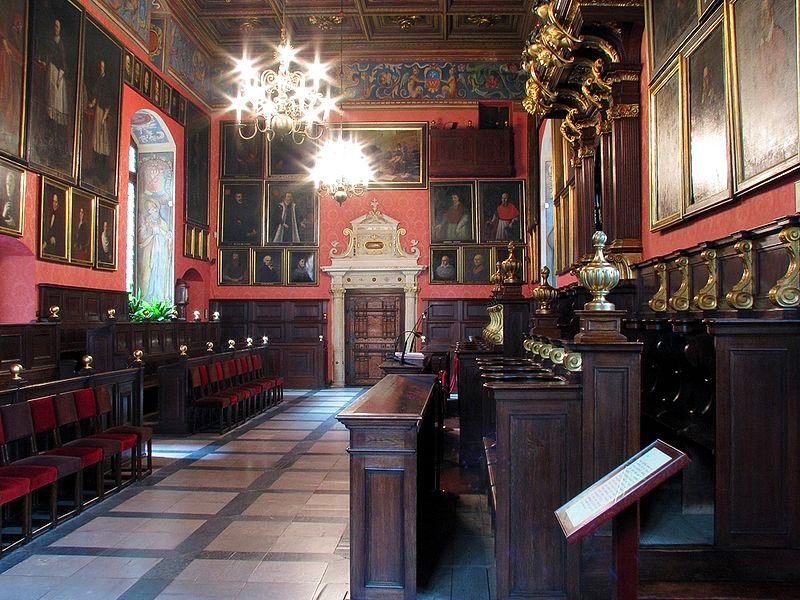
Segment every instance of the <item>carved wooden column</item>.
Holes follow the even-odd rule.
[[[590,240],[595,229],[594,209],[595,163],[595,156],[597,137],[596,122],[594,118],[589,122],[576,124],[581,136],[576,140],[577,154],[575,165],[576,194],[575,205],[574,256],[577,261],[590,252],[591,248]]]

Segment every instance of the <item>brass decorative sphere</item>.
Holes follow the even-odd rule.
[[[251,337],[247,337],[246,339],[246,343],[247,347],[252,347],[253,343],[253,339]]]
[[[108,308],[107,311],[106,315],[108,320],[115,320],[116,318],[116,312],[115,308]]]
[[[14,363],[10,365],[9,370],[12,375],[12,380],[21,380],[22,378],[21,376],[25,368],[19,363]]]
[[[55,319],[56,319],[60,318],[60,308],[58,305],[54,305],[49,307],[49,317]]]
[[[86,355],[82,356],[81,361],[83,365],[83,369],[92,369],[93,367],[93,357],[90,355]]]
[[[181,356],[187,356],[188,348],[188,346],[184,344],[183,344],[179,346],[180,357]]]
[[[229,339],[227,343],[228,343],[228,348],[230,349],[234,349],[236,344],[234,339]]]
[[[206,348],[207,352],[213,352],[214,350],[214,343],[210,341],[209,340],[206,344]]]
[[[144,355],[143,351],[139,349],[140,350],[136,350],[133,352],[134,362],[141,363]]]

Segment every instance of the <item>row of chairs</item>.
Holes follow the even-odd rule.
[[[110,389],[101,386],[0,406],[0,552],[5,552],[28,541],[35,535],[80,512],[89,504],[102,499],[108,494],[152,471],[152,428],[128,425],[114,426]],[[129,466],[123,480],[123,465],[126,461]],[[142,469],[145,452],[147,457],[146,469]],[[10,519],[14,524],[5,528]]]
[[[258,354],[246,355],[220,360],[207,364],[194,365],[189,368],[189,393],[192,403],[192,432],[216,425],[220,434],[244,422],[248,419],[280,403],[283,399],[284,378],[277,376],[265,375],[261,358]]]

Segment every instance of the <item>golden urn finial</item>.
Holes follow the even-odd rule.
[[[106,314],[108,320],[115,320],[116,318],[116,309],[114,308],[108,308]]]
[[[54,319],[59,319],[60,317],[60,307],[57,305],[53,305],[49,307],[49,318]]]
[[[81,360],[83,367],[83,369],[93,369],[93,358],[92,356],[87,354],[82,356]]]
[[[179,355],[182,356],[187,356],[188,354],[188,346],[184,344],[183,344],[179,346]]]
[[[144,352],[140,349],[133,351],[134,362],[137,363],[141,363],[143,358]]]
[[[210,353],[214,352],[214,344],[212,341],[208,341],[206,344],[206,351]]]
[[[9,370],[12,375],[12,380],[17,381],[23,380],[21,376],[25,368],[19,363],[14,363],[10,365]]]
[[[600,311],[610,311],[615,309],[615,305],[606,299],[607,294],[619,283],[620,275],[618,268],[606,260],[603,252],[607,239],[606,233],[597,230],[592,237],[592,242],[595,249],[595,253],[592,259],[578,270],[577,275],[579,282],[592,293],[592,300],[583,305],[585,310]]]
[[[543,266],[540,272],[540,280],[538,284],[533,287],[532,295],[537,304],[536,314],[548,314],[552,312],[550,304],[558,298],[558,289],[551,287],[548,281],[550,272],[548,266]]]
[[[228,349],[234,349],[236,344],[235,340],[231,339],[229,339],[227,343],[228,345]]]
[[[508,245],[508,257],[501,263],[502,277],[502,284],[519,284],[520,280],[518,274],[520,265],[520,261],[514,256],[515,245],[513,241],[510,241]]]

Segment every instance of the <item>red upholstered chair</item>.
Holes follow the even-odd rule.
[[[244,396],[240,391],[227,389],[227,384],[225,380],[223,364],[220,360],[208,366],[209,393],[215,395],[221,395],[227,397],[230,401],[231,406],[232,424],[237,424],[241,422],[241,402]]]
[[[209,412],[218,414],[219,434],[225,433],[228,420],[232,425],[231,406],[231,398],[226,395],[217,395],[209,392],[210,381],[206,364],[189,367],[189,394],[192,404],[192,433],[198,430],[198,426],[202,421],[203,413]]]
[[[280,403],[283,399],[284,378],[280,376],[267,375],[264,370],[263,363],[259,354],[254,354],[252,357],[254,369],[258,377],[264,379],[270,379],[273,383],[274,390],[273,397],[273,405]]]
[[[33,423],[34,430],[39,441],[44,443],[39,446],[43,454],[61,456],[78,457],[81,462],[81,468],[85,471],[90,468],[94,468],[95,474],[95,496],[87,499],[84,492],[83,506],[93,501],[104,497],[103,460],[104,456],[102,448],[88,447],[62,447],[61,438],[55,411],[54,396],[48,396],[29,401]],[[87,480],[84,475],[84,484]]]
[[[131,451],[130,483],[139,476],[138,467],[141,461],[139,441],[136,433],[106,432],[101,430],[99,422],[95,393],[93,388],[83,388],[72,392],[79,421],[87,423],[90,431],[89,435],[83,438],[99,440],[103,439],[116,441],[121,444],[121,452]]]
[[[5,459],[10,457],[9,449],[12,444],[19,458],[15,460],[12,456],[10,466],[20,467],[35,466],[56,468],[58,481],[72,479],[72,506],[70,510],[60,516],[65,517],[75,512],[80,512],[82,505],[82,470],[80,458],[71,456],[63,456],[42,454],[38,454],[30,406],[27,401],[0,406],[0,419],[2,423]]]
[[[258,398],[258,411],[261,412],[271,406],[274,387],[274,382],[268,378],[260,378],[256,372],[253,363],[253,356],[248,354],[239,358],[239,369],[245,381],[259,385],[261,389],[261,393]]]
[[[103,385],[94,388],[94,391],[98,414],[98,421],[103,433],[111,433],[134,434],[137,436],[137,442],[139,446],[138,453],[138,471],[141,476],[143,474],[142,463],[142,456],[144,452],[144,446],[146,446],[147,460],[147,467],[146,472],[148,475],[152,473],[152,439],[153,431],[151,427],[130,425],[116,425],[113,421],[113,408],[111,400],[111,395],[108,386]]]
[[[27,478],[5,477],[0,477],[0,554],[16,547],[30,538],[31,526],[31,507],[30,482]],[[3,528],[4,514],[9,504],[21,499],[20,522],[20,535],[12,542],[7,543],[3,541]]]
[[[242,411],[242,422],[254,414],[254,406],[256,397],[260,394],[261,390],[260,386],[253,385],[243,382],[239,374],[238,361],[234,358],[223,361],[223,375],[225,383],[225,390],[234,391],[239,394]]]

